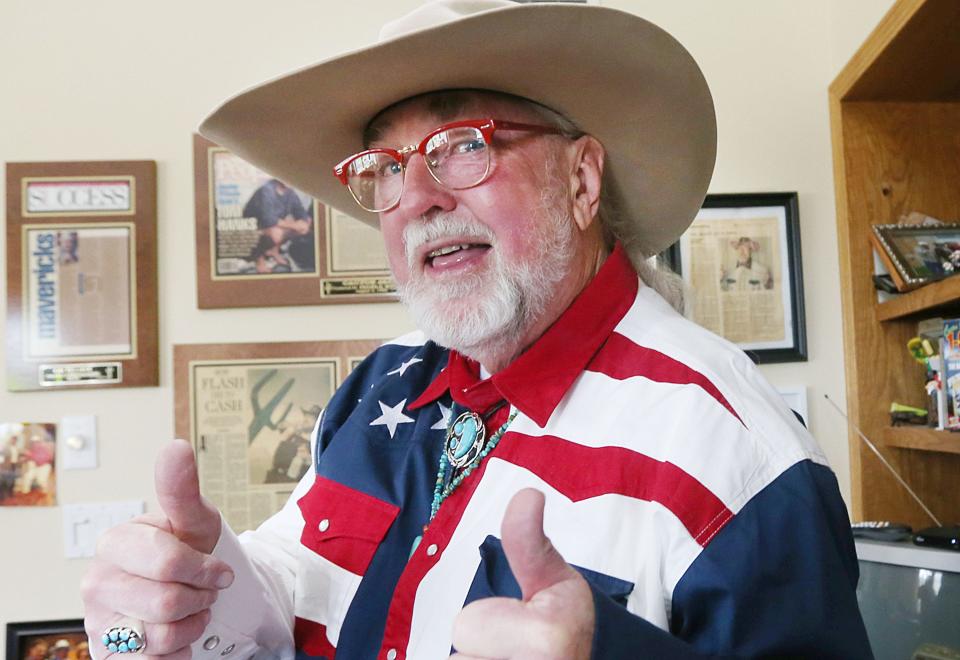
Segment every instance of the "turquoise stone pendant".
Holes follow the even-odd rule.
[[[458,469],[471,463],[481,452],[485,443],[486,433],[483,421],[479,415],[471,411],[466,411],[457,417],[453,425],[449,428],[445,445],[445,450],[448,461],[453,467]]]

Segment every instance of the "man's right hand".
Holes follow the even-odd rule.
[[[113,626],[142,622],[147,657],[190,658],[190,644],[199,639],[210,620],[210,608],[217,598],[219,591],[232,583],[234,576],[229,565],[210,555],[219,538],[221,525],[220,513],[200,495],[197,469],[191,445],[178,439],[162,449],[157,459],[155,474],[156,491],[162,514],[144,515],[109,530],[99,539],[96,556],[82,583],[81,592],[85,610],[85,628],[97,651],[93,656],[99,660],[110,653],[99,644],[103,631]]]

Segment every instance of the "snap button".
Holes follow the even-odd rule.
[[[434,556],[438,551],[438,546],[435,544],[430,544],[426,550],[426,554],[429,556]]]
[[[218,646],[220,642],[220,637],[214,635],[207,638],[203,643],[203,648],[209,651],[214,649]]]
[[[328,519],[324,519],[319,522],[318,528],[320,532],[324,532],[328,529],[330,524]]]
[[[235,644],[231,644],[223,650],[220,655],[225,656],[232,652],[235,648]]]
[[[397,653],[396,649],[390,649],[387,654],[387,660],[395,660],[398,654]]]

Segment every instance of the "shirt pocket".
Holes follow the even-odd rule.
[[[300,540],[304,547],[339,567],[361,577],[365,573],[378,547],[399,512],[399,507],[334,481],[318,475],[312,488],[298,503],[305,522]]]
[[[500,596],[521,598],[521,590],[513,574],[499,539],[491,535],[484,540],[479,549],[481,560],[465,600],[465,604],[481,598]],[[634,583],[580,566],[572,565],[582,576],[599,591],[621,605],[626,606],[627,599],[634,590]]]
[[[304,523],[301,533],[301,551],[295,590],[295,616],[326,625],[328,639],[335,644],[346,612],[378,548],[398,514],[399,507],[324,477],[317,475],[313,486],[298,502]]]

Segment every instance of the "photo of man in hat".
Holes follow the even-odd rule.
[[[385,344],[353,371],[330,401],[312,434],[312,465],[281,512],[239,539],[200,495],[191,447],[172,442],[157,459],[156,488],[163,515],[140,518],[106,533],[83,585],[87,630],[94,639],[115,628],[144,642],[147,655],[181,658],[255,657],[399,660],[533,658],[871,657],[855,594],[858,571],[846,508],[822,450],[741,350],[682,317],[682,286],[647,261],[679,238],[700,208],[713,172],[717,126],[710,90],[691,54],[662,29],[634,15],[593,4],[439,0],[385,25],[377,43],[279,78],[231,98],[202,123],[202,134],[324,203],[351,212],[381,230],[395,281],[420,330]],[[308,93],[324,102],[288,105]]]
[[[726,291],[757,291],[773,289],[774,283],[773,276],[768,266],[756,257],[761,250],[759,242],[747,236],[743,236],[734,241],[730,241],[730,248],[735,254],[734,263],[728,268],[723,268],[721,274],[721,290]]]

